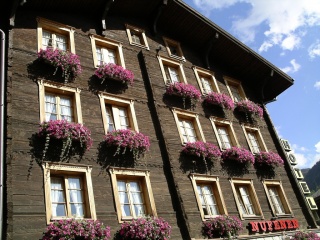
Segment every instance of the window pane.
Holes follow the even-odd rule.
[[[167,67],[168,69],[169,75],[169,79],[170,79],[172,83],[179,82],[179,74],[177,70],[177,69],[171,67]]]
[[[111,109],[111,106],[107,105],[106,106],[106,112],[107,124],[108,130],[106,131],[110,132],[114,130],[115,130],[113,116]]]
[[[211,92],[213,92],[210,82],[211,81],[207,78],[201,77],[202,82],[203,86],[204,92],[207,94]]]
[[[62,35],[56,34],[56,48],[60,49],[61,50],[66,51],[67,49],[67,41],[66,37]]]
[[[141,41],[140,37],[142,36],[138,35],[140,34],[133,31],[131,31],[131,34],[132,42],[137,44],[141,44]]]
[[[183,125],[185,129],[186,136],[188,140],[188,142],[195,142],[197,139],[193,124],[191,121],[185,120],[183,121]]]
[[[283,205],[278,193],[278,189],[275,187],[268,187],[269,195],[273,206],[277,214],[283,214],[285,213]]]
[[[63,183],[63,179],[59,178],[51,178],[51,201],[52,215],[53,217],[60,216],[66,216],[66,204],[64,194]]]
[[[84,206],[83,202],[81,182],[79,178],[70,178],[68,179],[69,187],[70,200],[71,210],[71,215],[74,216],[80,217],[84,216]]]
[[[101,47],[96,47],[96,53],[98,64],[98,66],[103,65],[103,55]]]
[[[252,148],[253,153],[258,153],[260,152],[260,148],[259,143],[256,137],[256,134],[252,132],[248,132],[247,135],[248,133],[248,138],[251,146]]]
[[[121,129],[129,129],[129,121],[127,113],[127,110],[124,108],[119,108],[119,112],[120,126]]]
[[[45,93],[45,105],[46,121],[53,120],[57,120],[57,111],[56,100],[55,96],[51,94]]]
[[[52,34],[50,32],[43,30],[42,35],[42,48],[45,49],[49,47],[52,47]]]
[[[253,205],[252,205],[250,196],[248,190],[246,186],[240,186],[239,189],[240,194],[245,208],[248,215],[249,214],[255,214],[254,212]]]
[[[231,143],[227,128],[223,127],[219,126],[221,127],[218,127],[218,134],[220,139],[221,145],[222,143],[222,148],[225,149],[231,148]]]
[[[108,49],[108,57],[107,62],[110,63],[117,64],[116,53],[113,49]]]
[[[72,102],[71,98],[61,96],[60,99],[60,111],[61,119],[64,119],[68,121],[69,122],[73,122],[73,113]]]
[[[229,85],[231,92],[234,98],[234,102],[238,102],[242,100],[243,100],[243,99],[240,93],[239,87],[235,86]]]

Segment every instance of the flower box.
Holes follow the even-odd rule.
[[[121,66],[111,63],[103,65],[102,65],[98,67],[99,68],[95,70],[94,75],[101,81],[101,85],[109,80],[119,81],[123,83],[132,85],[134,81],[134,74],[129,70],[125,69]]]
[[[124,154],[128,150],[133,153],[135,159],[138,159],[140,155],[145,153],[145,152],[149,150],[150,144],[149,137],[144,135],[145,134],[135,132],[127,129],[123,129],[125,130],[116,130],[106,134],[105,137],[105,144],[108,146],[113,146],[117,147],[115,155],[120,153]]]
[[[213,160],[218,158],[221,156],[221,152],[219,148],[213,144],[200,141],[196,141],[198,142],[190,142],[185,145],[182,149],[181,152],[187,155],[196,156],[204,159],[208,159]]]
[[[235,109],[234,108],[234,103],[232,99],[227,95],[222,93],[212,92],[205,96],[203,102],[208,105],[218,106],[224,109],[231,110]]]
[[[310,240],[308,239],[316,240],[320,240],[320,237],[314,232],[309,232],[297,231],[297,233],[296,231],[291,239],[296,240]]]
[[[261,120],[263,117],[263,110],[260,106],[253,102],[249,100],[243,100],[236,103],[236,107],[239,111],[243,112],[252,116],[253,115],[259,117]]]
[[[283,159],[276,153],[272,152],[260,152],[255,155],[255,163],[261,166],[273,166],[271,167],[280,166],[284,164],[284,163]]]
[[[255,159],[252,153],[248,150],[243,148],[233,147],[228,149],[227,148],[224,152],[223,150],[221,157],[223,161],[227,161],[232,160],[239,163],[244,164],[254,164],[255,160]]]
[[[47,228],[43,235],[42,240],[61,239],[75,239],[94,240],[92,239],[99,240],[106,240],[111,239],[110,228],[111,227],[105,226],[100,221],[96,220],[85,220],[67,219],[56,221],[50,223]]]
[[[242,223],[240,219],[234,216],[220,215],[220,216],[213,218],[208,221],[203,222],[202,232],[205,237],[209,238],[226,237],[230,240],[232,236],[235,236],[239,234],[239,233],[243,228]]]
[[[151,217],[140,217],[142,218],[135,219],[130,222],[123,222],[121,225],[121,229],[117,231],[114,239],[120,240],[131,239],[139,239],[144,240],[148,239],[161,240],[169,240],[171,232],[171,227],[168,222],[161,218]]]
[[[60,68],[62,71],[62,77],[64,78],[65,82],[67,82],[76,78],[82,71],[81,65],[80,62],[78,55],[65,51],[58,49],[53,50],[52,48],[48,48],[46,49],[40,49],[39,53],[38,54],[38,60],[42,60],[46,63],[55,67],[55,72],[52,74],[55,75]]]
[[[183,103],[185,108],[185,100],[188,99],[191,101],[191,105],[194,107],[199,100],[200,102],[201,96],[201,94],[199,90],[194,86],[190,84],[181,83],[179,82],[175,82],[177,83],[172,83],[167,86],[166,90],[166,94],[169,95],[174,95],[179,96],[183,98]]]
[[[81,157],[87,149],[88,151],[92,145],[91,133],[90,130],[81,124],[77,123],[71,123],[64,120],[52,120],[50,121],[41,123],[39,129],[38,136],[45,139],[45,144],[42,157],[42,161],[46,158],[46,154],[51,148],[55,148],[57,142],[61,142],[60,156],[60,160],[63,160],[75,154],[79,154]],[[53,144],[50,143],[53,142]]]

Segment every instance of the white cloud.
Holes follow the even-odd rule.
[[[246,43],[253,42],[255,39],[256,32],[261,25],[264,25],[267,29],[264,33],[266,38],[258,51],[266,51],[273,46],[278,45],[285,50],[292,50],[300,45],[301,41],[300,37],[306,34],[307,28],[310,27],[320,25],[320,0],[295,0],[294,3],[290,0],[270,0],[266,1],[256,0],[192,0],[197,7],[206,13],[207,17],[213,10],[218,9],[227,8],[243,2],[251,5],[247,15],[244,17],[238,17],[233,23],[233,30],[242,41]],[[320,55],[319,48],[315,48],[309,53],[313,56]]]
[[[300,168],[309,168],[308,160],[307,159],[305,155],[300,153],[294,153],[295,156],[298,164],[296,165]]]
[[[288,73],[292,73],[296,72],[300,69],[301,65],[297,63],[295,59],[292,59],[290,62],[291,66],[288,66],[281,69],[283,72]]]
[[[320,90],[320,81],[319,81],[315,83],[314,86],[317,90]]]
[[[320,41],[318,40],[308,48],[308,52],[310,57],[313,58],[318,57],[316,56],[320,56]]]
[[[319,142],[315,144],[316,152],[320,153],[320,140]]]

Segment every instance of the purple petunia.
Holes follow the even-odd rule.
[[[134,80],[134,74],[129,70],[125,69],[121,66],[112,63],[108,63],[100,66],[99,67],[95,72],[94,75],[100,79],[102,84],[107,78],[115,78],[120,80],[131,85],[133,84]]]
[[[182,149],[182,152],[188,155],[193,155],[204,158],[204,159],[208,159],[212,160],[217,158],[221,156],[221,152],[219,148],[216,146],[214,144],[200,141],[195,141],[197,142],[190,142],[185,145]]]
[[[227,148],[224,152],[223,150],[221,157],[223,161],[234,160],[240,163],[249,163],[254,164],[255,160],[255,159],[252,153],[248,150],[243,148],[233,147],[228,149]]]
[[[241,111],[251,114],[255,115],[262,119],[263,117],[263,110],[260,106],[253,102],[249,100],[243,100],[236,103],[236,107]]]
[[[279,166],[284,164],[284,162],[282,158],[276,153],[272,152],[260,152],[255,155],[255,163],[262,165]]]
[[[59,67],[60,68],[61,68],[63,75],[66,81],[67,80],[71,78],[74,78],[82,72],[82,70],[80,62],[78,55],[65,51],[58,49],[46,48],[48,49],[40,49],[40,50],[38,54],[38,59],[40,59],[44,60],[56,68],[56,70],[54,74],[54,76]]]
[[[229,110],[233,110],[234,108],[234,103],[232,99],[227,95],[222,93],[212,92],[210,93],[204,97],[204,103],[214,105],[216,105]]]

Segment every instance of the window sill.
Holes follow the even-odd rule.
[[[180,61],[186,62],[186,60],[184,56],[179,56],[171,54],[169,56],[174,59]]]
[[[142,48],[147,49],[145,50],[150,50],[148,46],[140,44],[134,43],[130,43],[130,45],[136,46]]]
[[[241,218],[245,220],[258,219],[262,219],[264,218],[260,215],[242,215],[242,217]]]

